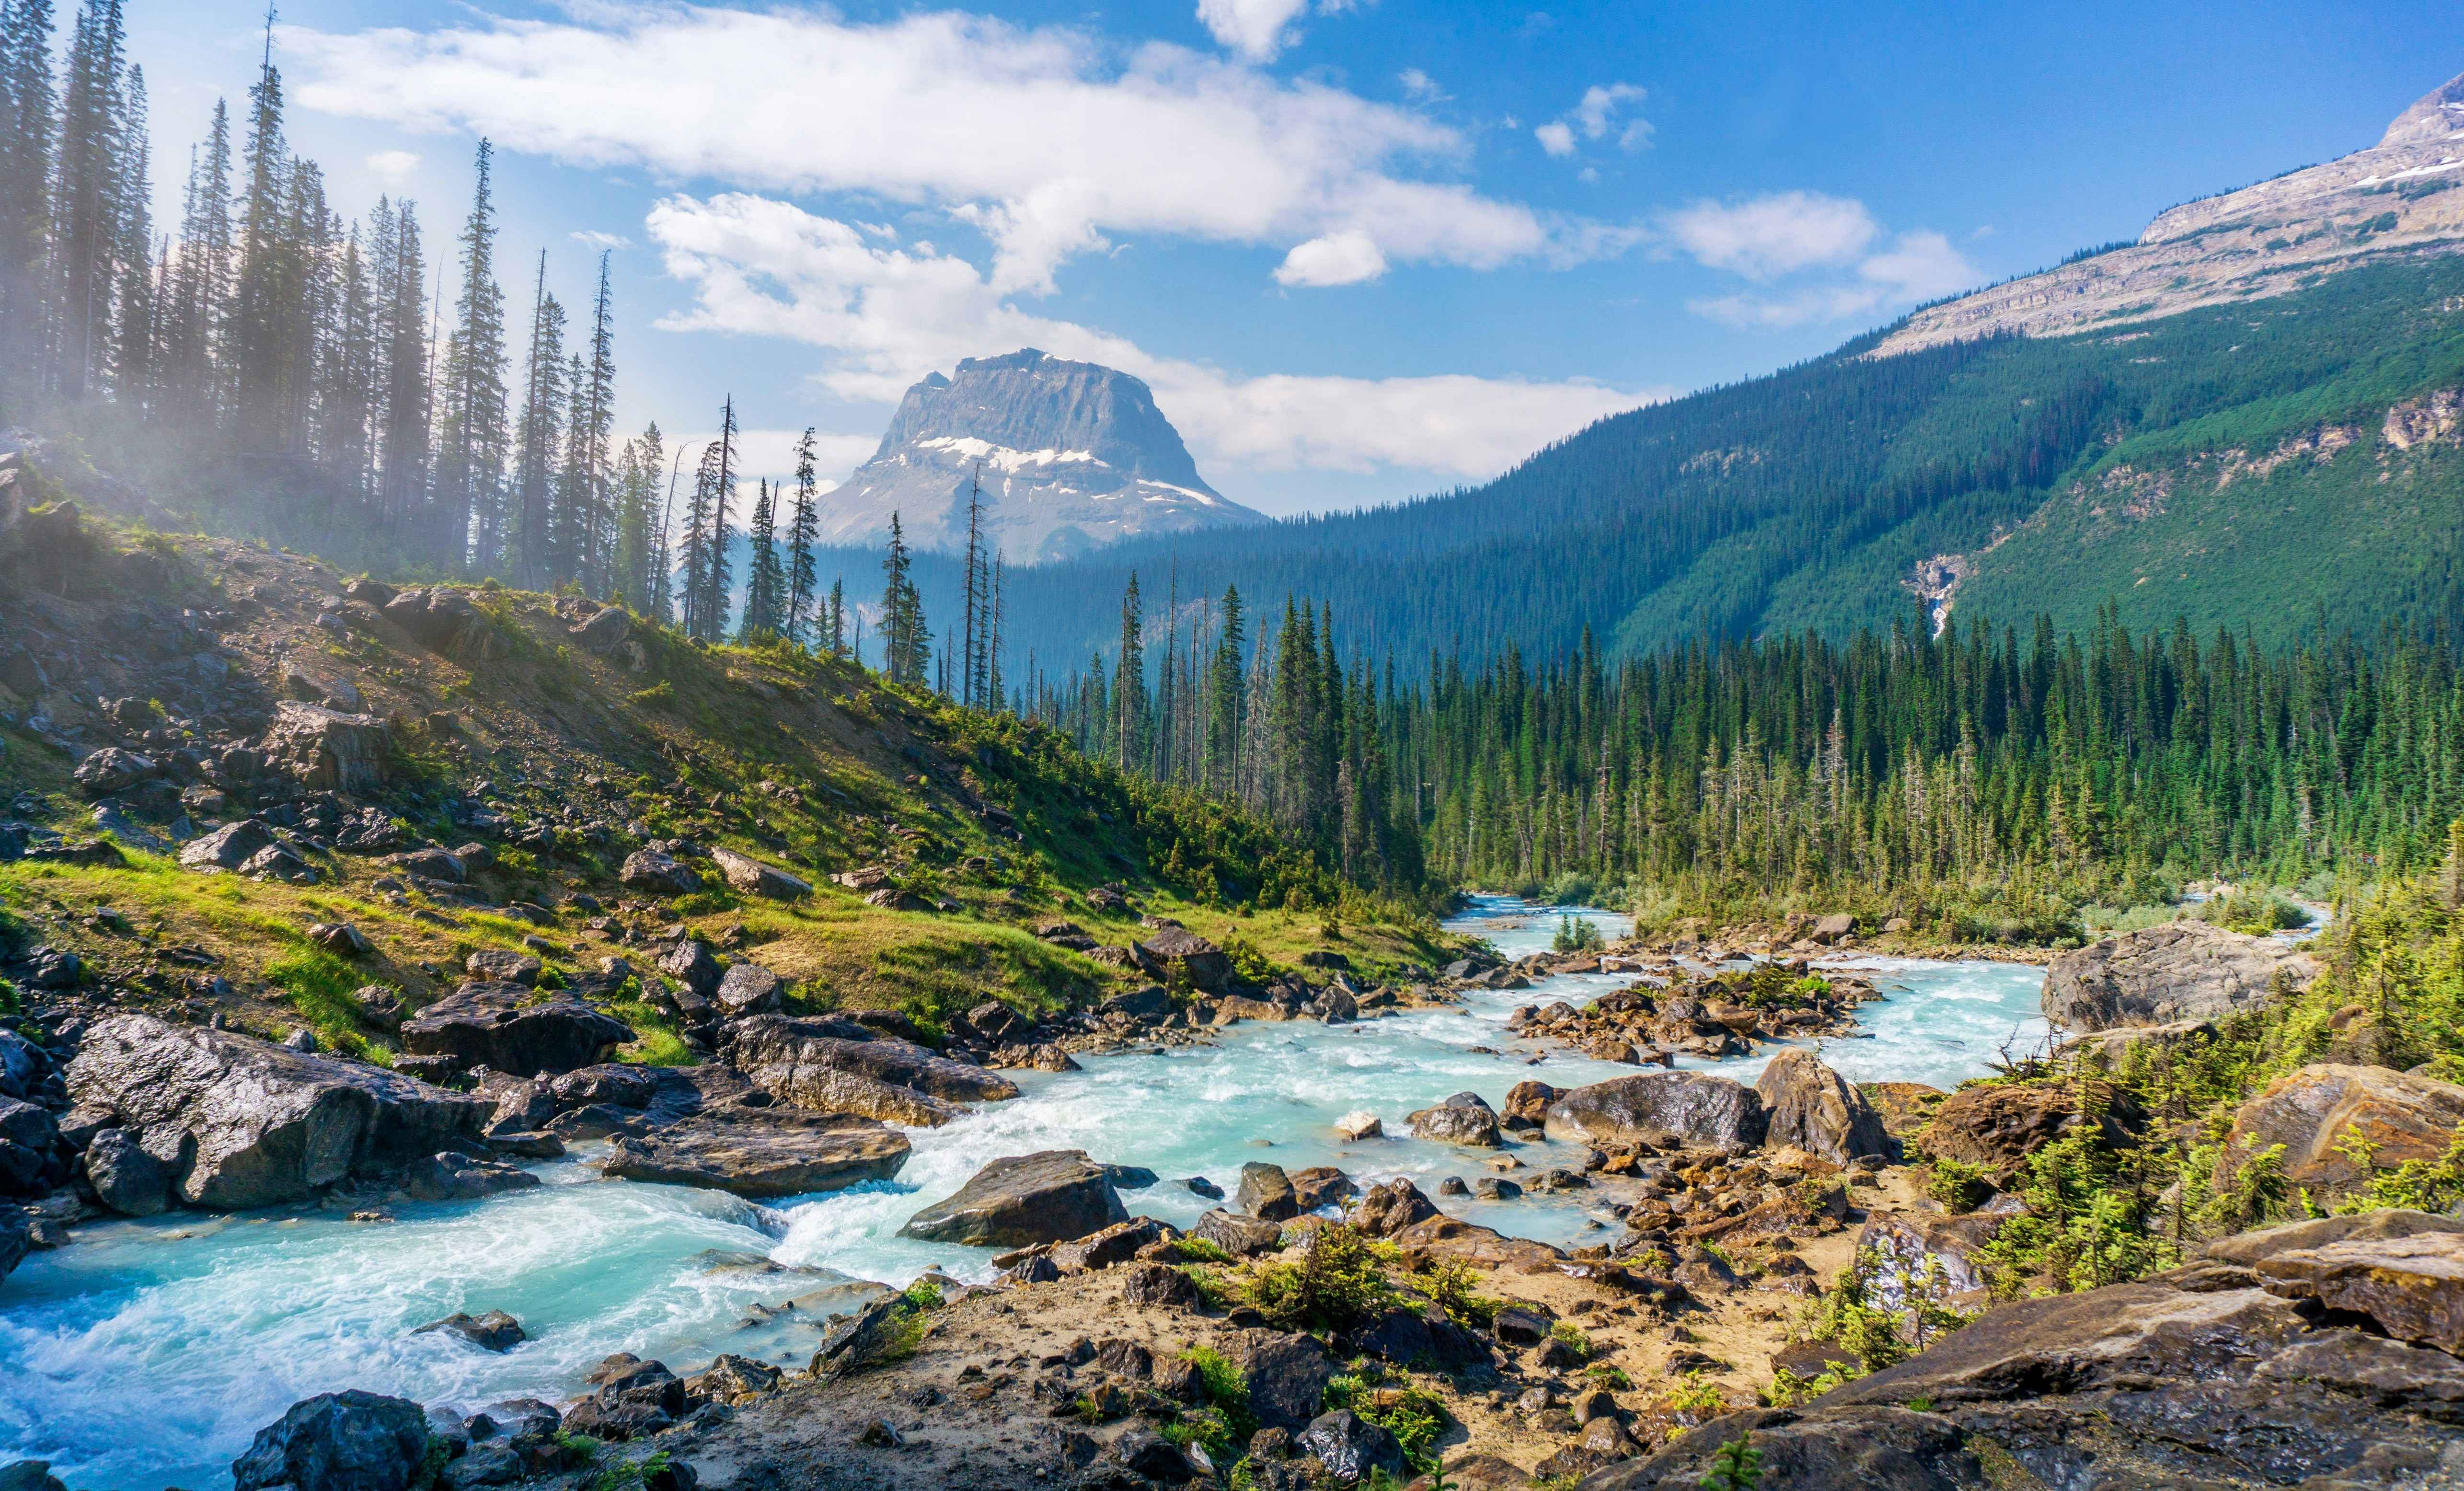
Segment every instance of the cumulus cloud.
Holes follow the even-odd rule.
[[[1191,362],[1154,356],[1119,335],[1023,310],[984,273],[963,258],[929,247],[874,242],[849,224],[755,194],[734,193],[706,198],[673,195],[653,208],[647,226],[671,274],[693,288],[693,306],[662,321],[663,329],[790,338],[827,354],[815,381],[839,398],[891,402],[927,370],[949,368],[959,358],[1027,346],[1123,369],[1149,382],[1166,412],[1205,460],[1257,469],[1309,468],[1361,471],[1388,465],[1474,478],[1493,474],[1545,443],[1595,419],[1667,394],[1665,389],[1622,391],[1586,383],[1450,376],[1377,379],[1281,375],[1244,378]]]
[[[1269,61],[1288,43],[1290,23],[1307,8],[1308,0],[1199,0],[1197,16],[1221,44],[1254,61]]]
[[[1347,231],[1367,237],[1384,259],[1489,269],[1531,256],[1560,260],[1578,229],[1446,179],[1470,154],[1464,136],[1410,108],[1372,101],[1313,78],[1284,82],[1241,62],[1156,43],[1123,51],[1073,28],[1020,28],[993,18],[938,11],[864,24],[823,12],[603,0],[558,21],[501,19],[428,32],[385,28],[346,34],[285,28],[306,107],[424,130],[487,133],[502,146],[593,167],[636,166],[680,182],[701,178],[784,195],[852,191],[958,215],[992,237],[996,281],[1003,290],[1048,291],[1057,265],[1126,233],[1151,232],[1282,250]],[[1297,0],[1241,0],[1224,11],[1254,37],[1262,14],[1296,15]]]
[[[1294,247],[1275,273],[1277,282],[1289,286],[1331,286],[1359,283],[1377,278],[1388,267],[1375,241],[1363,232],[1344,231],[1317,238]]]
[[[1424,102],[1445,101],[1448,98],[1430,75],[1419,68],[1408,68],[1397,76],[1407,96]]]
[[[405,150],[396,149],[377,152],[366,156],[363,163],[372,175],[386,186],[397,189],[407,183],[421,159],[417,154]]]
[[[1861,202],[1800,190],[1768,194],[1733,203],[1698,202],[1667,215],[1662,224],[1668,237],[1705,265],[1760,279],[1817,265],[1844,263],[1864,249],[1881,231]]]
[[[1547,154],[1556,158],[1573,154],[1578,139],[1601,141],[1616,127],[1619,148],[1630,152],[1649,147],[1654,130],[1649,121],[1633,117],[1618,127],[1621,111],[1645,99],[1646,91],[1636,84],[1619,82],[1589,86],[1573,108],[1560,119],[1536,127],[1534,133]]]
[[[1975,285],[1978,274],[1943,234],[1930,230],[1913,230],[1898,234],[1889,247],[1856,262],[1854,282],[1815,286],[1777,295],[1743,294],[1688,300],[1688,308],[1696,314],[1742,329],[1774,329],[1869,314],[1893,306],[1938,298]]]

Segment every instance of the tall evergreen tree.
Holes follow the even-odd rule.
[[[812,647],[816,606],[818,519],[817,502],[818,487],[813,428],[807,427],[795,447],[795,498],[788,528],[784,636],[797,647]]]
[[[749,565],[746,602],[740,625],[739,640],[748,643],[765,642],[784,635],[784,574],[777,542],[773,491],[766,478],[760,481],[748,527]]]
[[[723,404],[721,431],[705,452],[706,494],[696,491],[702,512],[700,523],[690,525],[698,546],[698,565],[689,556],[688,633],[698,640],[715,644],[726,635],[733,581],[733,567],[730,554],[732,509],[737,471],[735,444],[737,428],[731,394]]]
[[[65,398],[79,399],[99,387],[112,352],[112,300],[119,282],[118,256],[123,245],[121,217],[126,57],[121,0],[86,0],[76,17],[60,98],[58,150],[53,187],[51,340],[51,385]]]
[[[524,396],[514,437],[516,452],[511,542],[506,555],[510,570],[524,583],[539,587],[560,572],[555,542],[552,487],[559,468],[557,444],[562,431],[565,398],[564,314],[561,305],[545,289],[546,253],[540,251],[535,283],[534,315],[526,350]],[[482,555],[481,563],[491,563],[493,557]]]
[[[220,371],[220,349],[228,317],[233,252],[230,208],[232,159],[228,107],[217,99],[202,151],[191,151],[177,248],[164,292],[159,359],[164,404],[171,418],[198,433],[219,431],[227,409]]]
[[[1124,591],[1112,685],[1113,719],[1112,724],[1113,758],[1126,769],[1140,769],[1144,761],[1144,745],[1147,737],[1146,694],[1141,602],[1137,576],[1133,570]]]
[[[245,456],[263,457],[286,453],[288,445],[282,428],[286,385],[292,373],[285,299],[297,268],[287,229],[291,164],[282,130],[283,98],[279,75],[271,60],[270,26],[265,55],[250,94],[251,109],[241,155],[246,181],[240,198],[235,275],[223,340],[236,445]]]
[[[592,308],[587,361],[571,384],[571,427],[567,438],[565,493],[572,517],[572,547],[578,552],[573,574],[587,593],[605,594],[610,587],[618,517],[609,499],[609,443],[613,428],[615,403],[610,255],[603,251]]]
[[[116,322],[110,384],[118,400],[141,411],[150,407],[160,391],[154,365],[157,335],[156,254],[154,251],[151,154],[146,88],[143,68],[131,66],[122,102],[119,180],[115,191],[118,207],[118,241],[113,256],[120,280],[112,296]]]
[[[16,369],[34,366],[41,348],[51,224],[52,180],[58,119],[52,53],[55,20],[51,0],[0,0],[0,351]]]
[[[375,267],[374,350],[378,364],[375,456],[379,464],[378,499],[380,521],[389,526],[412,524],[426,515],[431,449],[430,350],[425,314],[427,272],[415,205],[407,199],[395,206],[379,200],[374,239]]]
[[[441,546],[446,563],[460,569],[473,554],[501,554],[504,535],[502,490],[508,451],[506,369],[502,296],[493,270],[496,227],[491,182],[493,144],[483,138],[476,147],[474,202],[459,239],[462,284],[454,329],[448,340],[443,360],[435,474]]]
[[[885,584],[881,622],[885,646],[884,671],[892,684],[910,687],[923,687],[928,675],[932,653],[921,600],[911,577],[911,556],[904,541],[900,515],[893,510],[889,546],[884,562]]]

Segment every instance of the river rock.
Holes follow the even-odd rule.
[[[2282,1173],[2289,1184],[2308,1189],[2318,1202],[2343,1197],[2366,1183],[2373,1169],[2393,1169],[2411,1159],[2432,1163],[2444,1156],[2464,1122],[2464,1086],[2383,1067],[2318,1063],[2286,1074],[2236,1108],[2214,1172],[2214,1183],[2223,1190],[2254,1156],[2280,1143]],[[2371,1149],[2370,1166],[2352,1158],[2349,1135],[2356,1135]]]
[[[620,883],[627,888],[657,896],[677,896],[694,893],[702,888],[699,873],[669,855],[649,849],[633,851],[625,861],[620,871]]]
[[[1433,1203],[1408,1177],[1398,1177],[1370,1189],[1353,1209],[1348,1219],[1355,1229],[1370,1237],[1388,1238],[1411,1225],[1440,1215]]]
[[[517,1319],[500,1310],[491,1310],[475,1317],[462,1311],[413,1328],[413,1334],[450,1334],[488,1351],[502,1353],[529,1338]]]
[[[1190,1230],[1189,1236],[1210,1244],[1236,1258],[1247,1257],[1275,1250],[1279,1246],[1282,1231],[1281,1223],[1242,1215],[1218,1208],[1206,1211]]]
[[[360,794],[374,790],[386,780],[391,748],[390,731],[381,718],[286,699],[276,705],[276,717],[259,746],[274,766],[290,774],[307,790]]]
[[[216,869],[235,871],[275,842],[272,831],[264,822],[253,818],[227,824],[184,845],[177,854],[180,865],[192,869]]]
[[[1265,1221],[1281,1222],[1297,1217],[1301,1210],[1298,1195],[1287,1173],[1278,1165],[1267,1162],[1250,1162],[1243,1165],[1233,1201],[1240,1212]]]
[[[1180,927],[1167,927],[1147,940],[1132,944],[1132,955],[1150,976],[1170,984],[1177,977],[1197,990],[1211,993],[1221,992],[1231,980],[1232,971],[1229,957],[1212,942]]]
[[[983,1168],[952,1197],[917,1212],[900,1230],[900,1236],[979,1246],[1020,1247],[1074,1239],[1128,1218],[1105,1166],[1090,1161],[1083,1151],[1069,1150],[998,1158]]]
[[[2305,989],[2318,973],[2316,961],[2277,940],[2231,932],[2201,921],[2185,919],[2108,938],[2058,955],[2049,970],[2041,1004],[2048,1020],[2057,1028],[2090,1033],[2119,1026],[2154,1025],[2220,1019],[2263,1004],[2279,980],[2288,990]]]
[[[1881,1119],[1860,1093],[1808,1051],[1790,1047],[1773,1056],[1754,1086],[1768,1116],[1766,1142],[1774,1146],[1793,1146],[1842,1165],[1864,1155],[1887,1156],[1893,1148]]]
[[[408,1491],[427,1482],[431,1432],[427,1414],[418,1403],[355,1390],[319,1395],[294,1405],[277,1422],[258,1431],[249,1450],[231,1464],[234,1491],[267,1491],[277,1486],[321,1491]]]
[[[891,1122],[938,1126],[957,1114],[959,1103],[1007,1100],[1020,1094],[1015,1084],[996,1072],[938,1056],[907,1041],[874,1033],[851,1021],[801,1020],[766,1015],[748,1018],[730,1026],[723,1047],[726,1058],[757,1086],[781,1100],[819,1111],[853,1113]]]
[[[173,1184],[182,1201],[209,1210],[237,1210],[297,1201],[353,1173],[385,1171],[458,1139],[475,1139],[493,1106],[483,1098],[451,1092],[369,1065],[295,1052],[231,1032],[170,1024],[144,1015],[117,1015],[99,1020],[86,1032],[65,1076],[73,1102],[115,1114],[121,1127],[143,1130],[151,1152],[167,1152],[156,1139],[182,1134]]]
[[[634,1039],[634,1031],[622,1021],[571,996],[554,995],[541,998],[535,992],[512,983],[471,983],[423,1009],[400,1027],[404,1049],[411,1054],[453,1057],[465,1063],[524,1077],[565,1071],[598,1063],[615,1045]]]
[[[1763,1142],[1768,1121],[1757,1091],[1727,1078],[1692,1071],[1662,1071],[1612,1080],[1566,1091],[1546,1107],[1544,1125],[1547,1137],[1557,1142],[1619,1145],[1674,1140],[1689,1147],[1749,1149]]]
[[[1562,1095],[1560,1089],[1537,1081],[1524,1081],[1516,1084],[1507,1091],[1501,1116],[1501,1127],[1509,1129],[1539,1129],[1544,1128],[1547,1107]]]
[[[1451,1096],[1437,1106],[1408,1115],[1415,1138],[1475,1147],[1498,1147],[1502,1144],[1497,1114],[1477,1093],[1463,1092]]]
[[[812,888],[809,882],[733,849],[715,845],[709,850],[711,859],[730,886],[740,892],[777,899],[799,899],[811,894]]]
[[[913,1149],[906,1135],[868,1118],[777,1109],[719,1108],[685,1117],[643,1136],[619,1135],[611,1140],[602,1173],[620,1179],[720,1190],[750,1198],[766,1199],[840,1190],[862,1181],[894,1177]]]
[[[543,1184],[539,1176],[514,1167],[473,1157],[456,1151],[442,1151],[412,1162],[404,1172],[403,1192],[417,1201],[474,1201],[515,1190],[536,1189]]]
[[[115,1127],[97,1132],[84,1151],[85,1173],[100,1203],[122,1216],[144,1217],[162,1214],[174,1203],[172,1168],[143,1149],[135,1135]]]

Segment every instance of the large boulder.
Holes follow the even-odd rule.
[[[426,1411],[415,1402],[354,1390],[319,1395],[294,1405],[278,1421],[257,1432],[249,1450],[232,1463],[233,1491],[267,1491],[277,1486],[321,1491],[408,1491],[427,1484],[433,1469],[429,1464],[431,1432]]]
[[[2041,1004],[2048,1020],[2058,1029],[2088,1033],[2121,1026],[2151,1026],[2224,1018],[2262,1004],[2280,981],[2286,989],[2305,989],[2318,973],[2316,961],[2277,940],[2233,932],[2202,921],[2176,921],[2102,940],[2057,956],[2049,971]]]
[[[412,1199],[422,1201],[473,1201],[517,1190],[537,1189],[544,1184],[538,1175],[510,1165],[476,1158],[456,1151],[446,1151],[414,1160],[404,1173],[403,1191]]]
[[[484,635],[486,624],[464,591],[441,587],[414,587],[401,591],[381,607],[385,617],[426,647],[438,651],[459,653],[469,651]]]
[[[28,1098],[33,1096],[49,1069],[50,1061],[41,1048],[15,1031],[0,1026],[0,1097]]]
[[[2258,1261],[2254,1268],[2270,1291],[2293,1299],[2315,1299],[2328,1309],[2369,1316],[2389,1337],[2454,1354],[2464,1351],[2464,1231],[2427,1229],[2395,1239],[2350,1237],[2310,1247],[2281,1249]]]
[[[1383,1427],[1359,1417],[1348,1410],[1335,1410],[1314,1418],[1294,1439],[1295,1452],[1317,1458],[1338,1483],[1355,1484],[1366,1480],[1374,1471],[1381,1470],[1399,1480],[1405,1470],[1402,1449],[1393,1434]]]
[[[1613,1145],[1674,1141],[1690,1148],[1750,1149],[1764,1142],[1768,1120],[1758,1092],[1730,1079],[1694,1071],[1663,1071],[1610,1080],[1563,1092],[1545,1108],[1544,1130],[1549,1139],[1559,1142]]]
[[[2374,1169],[2393,1169],[2411,1159],[2433,1163],[2443,1157],[2464,1125],[2464,1086],[2383,1067],[2319,1063],[2286,1074],[2236,1108],[2212,1177],[2220,1190],[2230,1188],[2238,1172],[2255,1157],[2279,1145],[2281,1172],[2287,1183],[2307,1190],[2320,1204],[2346,1195],[2365,1184]],[[2358,1155],[2365,1148],[2369,1155],[2366,1165]]]
[[[91,796],[102,796],[126,790],[158,775],[161,769],[159,763],[151,757],[117,747],[105,747],[87,756],[75,770],[74,777],[79,787]]]
[[[1398,1177],[1369,1189],[1347,1217],[1351,1225],[1368,1237],[1389,1238],[1404,1228],[1441,1215],[1432,1201],[1407,1177]]]
[[[1298,1435],[1320,1414],[1327,1386],[1337,1370],[1321,1346],[1310,1336],[1252,1328],[1238,1333],[1224,1352],[1246,1377],[1251,1410],[1261,1427]]]
[[[130,1217],[153,1216],[167,1210],[174,1202],[172,1167],[144,1150],[136,1135],[117,1127],[97,1131],[83,1152],[87,1177],[99,1200],[110,1210]]]
[[[701,878],[697,871],[663,852],[641,848],[628,855],[620,870],[620,883],[627,888],[653,895],[671,896],[691,894],[701,889]]]
[[[912,1145],[904,1134],[870,1119],[783,1110],[732,1107],[708,1110],[676,1121],[641,1137],[616,1135],[601,1167],[605,1174],[628,1180],[722,1190],[749,1198],[767,1199],[839,1190],[863,1181],[894,1177],[909,1156]]]
[[[721,846],[714,846],[709,850],[712,861],[731,887],[739,892],[778,899],[797,899],[809,895],[812,888],[809,882],[735,850]]]
[[[1144,941],[1133,944],[1132,953],[1138,964],[1151,976],[1169,983],[1177,976],[1194,989],[1218,993],[1231,981],[1232,968],[1228,955],[1207,939],[1182,928],[1169,926]]]
[[[1498,1117],[1486,1102],[1471,1091],[1453,1095],[1437,1106],[1409,1114],[1413,1136],[1419,1139],[1476,1147],[1499,1147],[1502,1143]]]
[[[1297,1217],[1302,1210],[1296,1189],[1287,1173],[1281,1166],[1268,1162],[1244,1163],[1234,1197],[1235,1205],[1241,1213],[1264,1221],[1279,1222]]]
[[[236,870],[275,843],[271,830],[262,821],[252,818],[229,823],[182,846],[177,858],[184,866],[196,869]]]
[[[542,998],[538,992],[514,983],[471,983],[421,1010],[400,1027],[404,1049],[411,1054],[449,1057],[522,1077],[567,1071],[599,1063],[613,1046],[635,1039],[633,1030],[621,1020],[579,999],[558,994]]]
[[[311,791],[367,792],[383,784],[387,776],[391,745],[389,731],[384,720],[368,714],[347,713],[288,699],[278,704],[276,715],[259,746],[271,762]]]
[[[452,1092],[370,1065],[304,1053],[227,1032],[169,1024],[151,1016],[108,1016],[88,1028],[65,1074],[70,1096],[77,1105],[113,1115],[116,1127],[143,1131],[151,1154],[176,1153],[172,1182],[180,1201],[212,1210],[237,1210],[298,1201],[355,1173],[384,1173],[459,1141],[476,1139],[492,1107],[486,1099]]]
[[[2035,1151],[2091,1121],[2105,1129],[2108,1140],[2119,1141],[2137,1115],[2125,1095],[2101,1082],[2088,1085],[2100,1114],[2092,1120],[2082,1114],[2074,1084],[2066,1082],[1980,1085],[1962,1089],[1941,1102],[1919,1136],[1927,1155],[1980,1167],[2000,1181],[2016,1173]]]
[[[723,1048],[728,1060],[759,1088],[783,1101],[816,1111],[850,1113],[890,1122],[938,1126],[962,1111],[959,1103],[1014,1099],[1021,1089],[1001,1074],[936,1055],[903,1039],[882,1036],[844,1020],[811,1020],[759,1014],[731,1026]]]
[[[735,1018],[779,1013],[785,985],[780,976],[759,964],[744,961],[730,966],[711,997],[726,1016]]]
[[[1860,1092],[1808,1051],[1790,1047],[1771,1058],[1754,1087],[1768,1116],[1766,1142],[1774,1146],[1791,1146],[1843,1165],[1862,1156],[1886,1156],[1893,1148],[1881,1119]]]
[[[900,1230],[902,1236],[979,1246],[1019,1247],[1074,1239],[1128,1218],[1107,1167],[1090,1161],[1085,1151],[1071,1150],[998,1158],[983,1168],[955,1195],[917,1212]]]

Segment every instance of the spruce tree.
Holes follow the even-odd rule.
[[[435,481],[441,557],[451,568],[464,568],[474,553],[492,557],[502,552],[504,534],[502,489],[508,451],[506,369],[502,294],[492,269],[496,227],[492,191],[492,143],[483,138],[476,146],[474,202],[459,239],[462,284],[454,326],[443,357]]]
[[[719,441],[706,443],[697,463],[696,476],[683,515],[680,564],[683,578],[681,625],[687,637],[698,640],[710,640],[714,630],[706,586],[712,565],[710,531],[719,470]]]
[[[52,54],[55,21],[51,0],[0,0],[0,351],[13,368],[31,368],[40,350],[51,223],[52,183],[58,117]]]
[[[89,0],[78,9],[64,67],[57,156],[53,186],[50,385],[73,401],[96,390],[112,352],[112,300],[119,283],[118,257],[123,242],[121,230],[122,116],[126,63],[121,0]]]
[[[818,486],[813,428],[807,427],[795,447],[795,498],[788,529],[785,606],[782,633],[797,647],[812,647],[815,615],[817,574],[815,550],[818,538]]]
[[[409,525],[426,516],[431,451],[430,350],[425,314],[427,272],[415,205],[407,200],[392,206],[381,199],[376,219],[374,328],[378,404],[373,454],[378,464],[378,510],[382,525]]]
[[[121,142],[120,171],[115,192],[118,207],[117,244],[113,254],[120,280],[112,296],[116,319],[111,373],[111,389],[120,401],[139,412],[151,407],[159,392],[155,364],[157,326],[156,261],[152,230],[152,181],[146,89],[143,68],[131,66],[118,132]]]
[[[765,478],[760,483],[748,526],[749,564],[747,598],[739,631],[739,640],[751,645],[770,641],[784,635],[784,574],[777,542],[773,489]]]
[[[698,569],[689,561],[688,572],[695,598],[689,599],[689,632],[698,640],[715,644],[726,634],[733,575],[730,552],[732,505],[737,473],[735,443],[737,428],[731,394],[723,404],[721,432],[704,455],[709,493],[703,499],[702,525],[696,528],[700,551]]]
[[[567,443],[567,500],[575,518],[574,545],[579,553],[573,575],[588,593],[604,594],[610,588],[618,518],[609,497],[608,447],[614,421],[614,376],[610,255],[603,251],[592,308],[587,362],[571,384],[571,427]]]
[[[1137,575],[1132,571],[1123,595],[1112,689],[1113,713],[1112,729],[1113,757],[1124,769],[1138,769],[1144,759],[1144,746],[1147,735],[1145,672],[1143,655],[1141,602]]]
[[[564,314],[561,305],[544,288],[546,253],[540,251],[535,281],[534,314],[526,351],[524,395],[514,436],[516,455],[510,538],[505,558],[509,570],[522,583],[536,587],[551,583],[560,571],[552,489],[558,470],[558,442],[562,431],[565,396]],[[494,561],[483,552],[480,562],[484,566]]]
[[[270,30],[266,54],[250,93],[251,108],[242,152],[246,181],[240,199],[235,276],[224,337],[235,441],[243,456],[263,457],[283,453],[282,408],[289,350],[281,302],[294,266],[287,262],[292,249],[286,230],[291,162],[282,134],[283,95],[278,71],[272,65]]]

